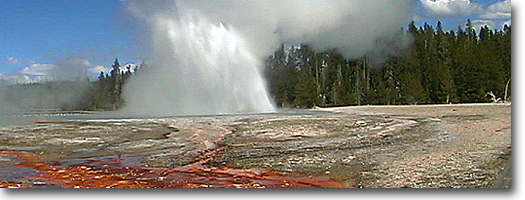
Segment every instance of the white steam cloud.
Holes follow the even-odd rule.
[[[190,1],[163,2],[164,9],[155,13],[177,15],[169,12],[181,7],[187,7],[196,9],[205,14],[211,21],[222,22],[230,25],[240,31],[252,46],[251,50],[259,56],[266,56],[272,54],[282,41],[297,43],[307,43],[320,51],[330,48],[338,48],[347,57],[358,57],[369,51],[375,51],[377,39],[388,38],[398,40],[400,29],[407,26],[413,17],[413,2],[409,0],[369,0],[365,1],[357,0],[290,0],[286,1],[276,0],[247,0],[243,1],[231,0],[216,1],[212,0],[194,0]],[[141,16],[150,16],[152,15],[143,12]]]
[[[154,60],[150,68],[141,72],[128,83],[124,91],[128,111],[138,114],[167,115],[234,113],[246,111],[251,112],[264,112],[273,110],[266,93],[264,80],[261,79],[262,60],[273,53],[282,42],[310,44],[317,51],[336,48],[347,58],[356,58],[368,53],[377,53],[388,52],[391,45],[406,45],[408,41],[401,30],[413,19],[413,2],[409,0],[347,0],[291,0],[287,1],[273,0],[226,0],[222,1],[202,0],[190,1],[127,1],[126,6],[132,14],[150,24],[153,43]]]

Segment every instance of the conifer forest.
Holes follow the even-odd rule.
[[[368,54],[357,59],[346,59],[336,48],[316,53],[307,43],[296,46],[282,45],[276,52],[265,60],[264,71],[269,93],[276,106],[288,108],[305,108],[354,105],[397,105],[506,102],[511,101],[511,27],[506,25],[500,30],[493,30],[486,26],[480,28],[478,34],[468,19],[465,28],[459,27],[455,30],[445,31],[439,21],[435,27],[426,23],[418,28],[413,21],[407,28],[402,30],[412,40],[409,45],[390,54],[380,55]],[[89,82],[88,86],[77,90],[82,92],[74,102],[68,101],[67,105],[60,105],[62,110],[117,110],[125,105],[126,101],[122,96],[122,89],[127,80],[144,68],[150,67],[143,63],[134,70],[122,68],[117,58],[112,65],[112,71],[106,74],[102,71],[97,80]],[[5,95],[6,99],[16,103],[20,101],[20,94],[15,91],[28,91],[19,87],[45,88],[45,93],[58,93],[49,90],[60,90],[61,86],[71,88],[72,83],[55,83],[51,82],[26,85],[12,85]],[[52,97],[51,101],[56,103],[56,97]]]
[[[440,22],[434,27],[426,22],[423,27],[418,27],[412,22],[405,31],[410,35],[413,41],[407,48],[401,50],[395,55],[388,55],[380,61],[374,61],[373,55],[368,54],[359,59],[346,59],[335,49],[322,52],[315,52],[306,44],[296,47],[287,48],[283,45],[275,54],[267,59],[265,71],[271,94],[277,106],[309,108],[316,106],[367,105],[398,105],[499,102],[510,101],[511,93],[511,26],[506,26],[501,30],[491,30],[488,26],[481,27],[478,34],[468,19],[465,28],[458,27],[457,30],[444,31]]]

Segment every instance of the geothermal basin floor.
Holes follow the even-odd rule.
[[[280,188],[284,187],[375,188],[407,187],[414,188],[506,188],[510,187],[511,145],[511,106],[507,104],[461,104],[457,105],[387,106],[366,106],[321,108],[309,110],[289,110],[272,114],[153,118],[149,119],[106,119],[42,120],[27,124],[0,126],[0,187],[27,188],[153,188]]]

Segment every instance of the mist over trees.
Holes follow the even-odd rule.
[[[91,83],[92,84],[88,91],[84,93],[81,99],[77,102],[73,108],[79,110],[117,110],[121,108],[125,105],[125,101],[122,97],[122,87],[133,74],[130,64],[124,68],[117,59],[113,62],[111,71],[107,75],[101,72],[98,78],[98,81]],[[143,67],[146,65],[143,63],[138,67]],[[136,74],[138,68],[134,69]]]
[[[70,81],[60,81],[38,82],[27,84],[6,85],[5,88],[0,88],[0,107],[11,107],[6,113],[32,112],[35,109],[52,110],[56,109],[63,110],[86,110],[90,111],[99,110],[116,110],[123,107],[125,102],[121,97],[122,87],[132,75],[132,71],[137,72],[137,68],[132,70],[130,65],[124,66],[123,67],[117,59],[112,63],[112,70],[107,75],[102,72],[96,81],[82,80]],[[145,67],[144,62],[139,67]]]
[[[345,59],[337,49],[328,50],[323,52],[315,52],[306,44],[288,48],[284,45],[266,60],[266,66],[265,71],[271,95],[278,106],[309,108],[316,106],[358,105],[375,104],[386,105],[419,104],[469,103],[489,102],[510,100],[511,92],[510,82],[511,74],[511,27],[506,25],[502,30],[492,30],[487,26],[482,27],[477,34],[469,19],[464,29],[460,27],[456,30],[445,32],[440,21],[435,27],[426,23],[422,27],[418,27],[412,22],[405,31],[413,37],[413,43],[407,48],[402,50],[396,55],[386,55],[377,63],[377,55],[368,54],[358,59]]]
[[[336,48],[317,53],[307,43],[296,47],[283,45],[265,60],[264,72],[271,97],[278,107],[309,108],[316,106],[369,105],[443,104],[450,103],[473,103],[510,101],[511,93],[511,27],[506,25],[502,30],[493,30],[486,26],[480,28],[478,34],[468,19],[465,28],[459,27],[455,30],[444,31],[440,21],[434,26],[426,23],[419,28],[412,22],[404,31],[414,40],[406,49],[398,49],[395,55],[378,55],[371,53],[357,59],[347,59]],[[97,80],[80,84],[75,82],[53,82],[6,86],[2,95],[3,100],[15,106],[58,108],[65,110],[117,110],[125,106],[126,102],[122,95],[122,88],[137,71],[150,68],[143,63],[132,71],[131,66],[122,67],[117,58],[112,65],[112,70],[107,74],[101,73]]]

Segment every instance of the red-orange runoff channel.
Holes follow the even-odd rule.
[[[36,161],[33,153],[18,151],[0,151],[0,154],[5,154],[17,156],[22,162],[13,166],[16,167],[29,167],[35,169],[40,173],[39,178],[45,180],[44,183],[39,183],[39,186],[50,185],[67,188],[342,188],[343,184],[339,181],[331,179],[329,176],[317,176],[283,175],[283,172],[267,170],[220,168],[202,165],[197,163],[173,168],[154,168],[148,167],[126,166],[121,163],[121,159],[117,159],[108,161],[90,160],[80,165],[66,166],[61,166],[55,163]],[[0,179],[0,187],[34,187],[31,183],[5,181]]]

